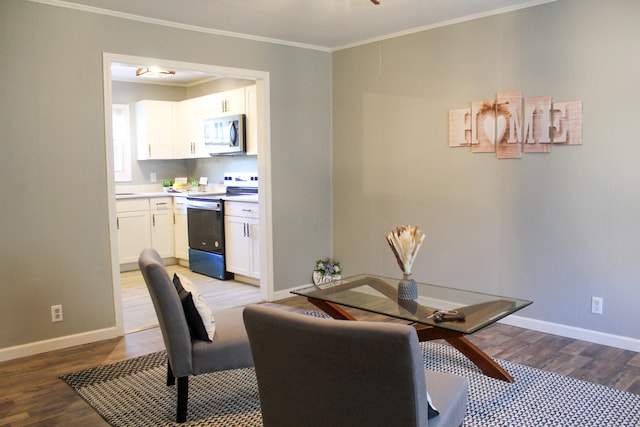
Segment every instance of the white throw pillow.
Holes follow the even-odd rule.
[[[212,312],[208,304],[196,286],[188,278],[181,274],[176,273],[185,291],[190,292],[195,306],[202,319],[203,324],[207,332],[208,338],[212,341],[215,333],[215,320]]]

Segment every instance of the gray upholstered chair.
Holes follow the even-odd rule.
[[[244,308],[244,319],[254,359],[264,425],[268,427],[305,426],[404,426],[459,426],[464,419],[468,394],[468,380],[458,376],[425,370],[416,331],[410,326],[390,323],[323,319],[252,304]],[[429,419],[427,414],[427,386],[434,406],[441,414]]]
[[[186,422],[188,395],[188,377],[192,375],[253,366],[250,348],[242,317],[242,307],[213,312],[216,328],[213,340],[209,342],[191,338],[183,307],[177,291],[158,253],[152,249],[144,249],[139,256],[139,266],[151,296],[158,319],[168,356],[167,386],[174,385],[177,377],[177,422]]]

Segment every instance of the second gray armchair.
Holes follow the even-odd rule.
[[[465,415],[468,392],[468,380],[458,376],[425,370],[416,331],[410,326],[390,323],[321,319],[267,307],[254,305],[244,308],[244,319],[254,359],[264,425],[268,427],[304,426],[308,427],[357,426],[419,426],[452,427],[461,425]],[[428,418],[427,388],[440,415]]]

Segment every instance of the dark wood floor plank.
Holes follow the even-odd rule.
[[[59,379],[59,375],[135,357],[165,349],[159,328],[152,328],[117,338],[0,363],[0,426],[103,426],[107,425],[97,413],[81,398]],[[495,324],[469,336],[470,340],[492,356],[629,391],[640,395],[640,354],[624,350],[565,338],[501,324]],[[292,297],[270,305],[293,311],[316,310],[302,297]],[[354,311],[355,317],[368,318],[365,313]],[[380,319],[372,316],[368,320]]]

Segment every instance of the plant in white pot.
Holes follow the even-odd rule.
[[[339,261],[332,258],[324,258],[316,261],[315,269],[313,273],[313,281],[316,285],[342,279],[341,276],[342,269]]]

